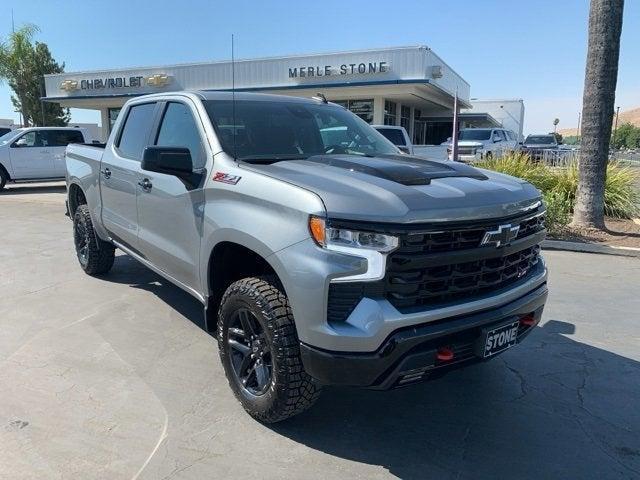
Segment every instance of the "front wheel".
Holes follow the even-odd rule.
[[[115,247],[111,244],[100,239],[96,236],[88,207],[85,203],[77,207],[73,219],[74,242],[77,256],[82,269],[89,275],[96,275],[108,272],[113,266],[115,255]]]
[[[3,190],[6,184],[8,179],[8,175],[4,172],[3,168],[0,168],[0,191]]]
[[[221,360],[232,391],[248,413],[258,420],[267,423],[274,423],[296,415],[310,407],[320,395],[320,387],[305,371],[301,361],[299,343],[292,313],[286,296],[276,280],[271,277],[259,278],[251,277],[234,282],[226,291],[222,299],[218,315],[217,338]]]

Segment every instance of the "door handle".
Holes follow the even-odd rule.
[[[110,178],[111,174],[111,172],[109,168],[104,168],[106,169],[100,170],[100,171],[103,176],[107,179]]]
[[[152,188],[152,183],[148,180],[150,179],[145,178],[144,180],[138,182],[138,184],[144,191],[149,192]]]

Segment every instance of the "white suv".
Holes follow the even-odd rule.
[[[61,127],[32,127],[13,130],[0,137],[0,190],[2,190],[7,182],[14,182],[64,179],[66,172],[64,155],[66,147],[69,143],[85,143],[90,141],[85,130],[81,128]]]
[[[513,131],[500,128],[466,128],[460,130],[458,144],[458,160],[464,162],[471,162],[492,157],[500,154],[506,151],[516,149],[518,145],[517,136]],[[452,157],[451,138],[443,144],[447,146],[447,153],[450,161]]]

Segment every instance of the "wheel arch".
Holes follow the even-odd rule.
[[[206,278],[204,280],[207,299],[206,309],[207,313],[207,331],[214,331],[217,318],[217,313],[223,294],[232,283],[243,278],[254,276],[266,276],[270,275],[275,277],[286,295],[286,289],[280,273],[281,267],[278,263],[273,261],[274,257],[257,248],[252,248],[243,243],[230,240],[222,240],[214,245],[207,258]]]
[[[2,172],[5,176],[7,181],[11,181],[12,180],[10,172],[7,169],[1,162],[0,164],[0,172]]]
[[[78,206],[84,204],[88,204],[85,194],[81,186],[76,183],[71,183],[68,188],[68,199],[69,213],[72,218]]]

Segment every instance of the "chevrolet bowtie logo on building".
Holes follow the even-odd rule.
[[[517,236],[519,231],[520,225],[515,225],[507,224],[505,225],[501,225],[494,231],[487,231],[484,236],[481,242],[480,246],[492,245],[497,248],[503,246],[509,245]]]
[[[161,87],[165,86],[170,83],[171,77],[165,74],[156,74],[146,78],[146,84],[152,86],[157,87]]]
[[[78,87],[78,82],[75,80],[66,80],[62,82],[61,81],[60,87],[61,89],[69,92],[72,91],[76,90]]]

